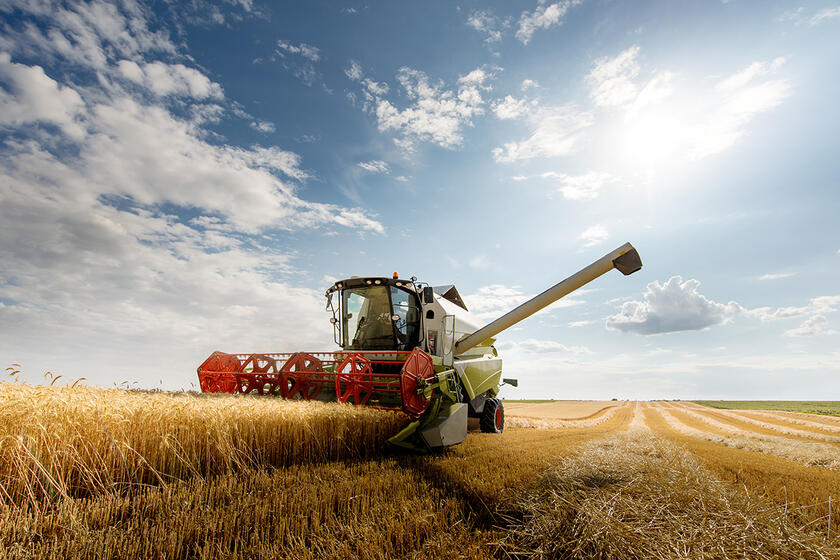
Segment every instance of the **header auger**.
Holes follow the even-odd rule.
[[[627,243],[483,327],[470,314],[455,286],[431,287],[412,278],[354,277],[334,283],[326,292],[327,308],[332,314],[335,341],[342,351],[250,354],[213,353],[197,370],[202,391],[208,393],[236,393],[278,396],[289,399],[329,401],[401,411],[413,421],[388,441],[396,445],[417,449],[438,448],[460,443],[466,437],[468,417],[478,418],[483,432],[500,433],[504,426],[504,408],[497,396],[502,383],[517,384],[516,380],[502,378],[502,361],[493,345],[497,334],[614,268],[626,276],[642,268],[640,257],[631,244]]]

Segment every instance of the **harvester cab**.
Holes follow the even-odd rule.
[[[336,344],[343,349],[337,352],[306,352],[267,354],[228,354],[216,351],[197,369],[202,391],[281,396],[288,399],[331,401],[401,411],[412,420],[388,441],[396,445],[414,449],[434,449],[460,443],[467,435],[468,418],[476,418],[483,432],[498,433],[504,429],[504,407],[498,395],[502,383],[518,384],[516,380],[502,378],[502,361],[493,345],[497,334],[614,268],[628,276],[643,266],[636,250],[628,242],[578,272],[484,326],[469,311],[455,286],[430,286],[417,280],[394,277],[354,277],[336,282],[325,292]]]

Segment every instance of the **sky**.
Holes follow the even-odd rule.
[[[519,388],[503,387],[504,398],[609,399],[697,398],[840,399],[840,168],[836,144],[840,120],[840,4],[835,1],[652,1],[566,0],[371,2],[158,1],[72,2],[0,0],[0,367],[20,363],[26,382],[43,383],[58,375],[92,385],[196,389],[195,368],[212,352],[334,351],[323,293],[334,281],[353,275],[415,277],[432,285],[455,284],[472,312],[488,322],[629,240],[639,250],[645,268],[627,278],[614,271],[496,337],[506,377],[519,378]]]

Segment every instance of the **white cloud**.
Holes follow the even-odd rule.
[[[64,133],[74,138],[81,138],[85,133],[81,120],[85,105],[79,93],[71,87],[61,85],[47,75],[40,66],[28,66],[11,62],[11,56],[6,53],[0,53],[0,125],[13,127],[39,122],[53,124],[62,129]]]
[[[396,131],[403,137],[399,139],[398,146],[410,151],[416,142],[430,142],[446,148],[458,147],[463,141],[462,128],[472,126],[472,118],[484,112],[481,91],[483,82],[491,76],[481,69],[477,69],[460,78],[460,85],[456,91],[448,89],[441,82],[433,83],[424,72],[404,67],[399,70],[397,77],[405,95],[411,102],[410,107],[400,110],[389,101],[380,97],[374,92],[375,100],[375,113],[380,131]]]
[[[520,89],[524,92],[525,91],[532,88],[539,88],[539,83],[534,80],[528,79],[524,79],[522,82]]]
[[[590,247],[598,245],[609,239],[609,233],[602,225],[592,225],[581,233],[577,238],[584,241],[584,247]]]
[[[217,83],[213,82],[197,70],[187,67],[182,64],[168,64],[157,61],[143,64],[142,67],[133,61],[120,60],[117,67],[123,77],[137,84],[145,87],[158,96],[164,96],[171,95],[192,97],[196,99],[203,99],[207,98],[220,99],[224,97],[221,86]]]
[[[278,50],[277,51],[281,56],[285,56],[285,54],[290,54],[299,55],[313,62],[318,62],[320,59],[320,48],[305,43],[293,44],[284,40],[278,40],[277,45]]]
[[[639,75],[640,67],[637,61],[640,50],[639,46],[632,46],[612,58],[604,57],[596,60],[594,67],[587,77],[587,81],[590,87],[590,96],[595,104],[602,107],[619,107],[627,104],[636,98],[638,92],[637,87],[633,80]]]
[[[769,280],[774,280],[788,278],[795,276],[798,273],[794,272],[788,272],[786,273],[770,273],[762,275],[759,279],[764,281]]]
[[[592,125],[594,121],[591,114],[579,111],[576,107],[569,105],[556,107],[539,107],[528,114],[527,121],[532,130],[530,137],[520,142],[509,142],[500,147],[494,148],[492,152],[496,162],[507,163],[538,157],[555,157],[567,155],[573,152],[583,130]]]
[[[840,309],[840,296],[820,296],[811,299],[807,305],[801,306],[793,306],[779,307],[774,310],[769,307],[762,307],[749,310],[749,314],[758,318],[762,321],[772,321],[808,315],[824,315],[836,312]]]
[[[350,79],[354,81],[358,81],[362,79],[364,74],[361,66],[358,62],[354,60],[350,60],[348,67],[344,71],[346,76]]]
[[[539,4],[533,12],[523,12],[520,17],[519,23],[519,27],[516,33],[516,38],[526,44],[530,42],[534,33],[540,29],[547,29],[555,25],[562,23],[562,19],[570,7],[580,4],[582,0],[566,0],[545,5],[544,0],[540,0]]]
[[[390,169],[387,163],[381,160],[373,160],[365,162],[359,162],[356,166],[370,173],[386,174],[390,173]]]
[[[410,179],[408,177],[404,176],[398,176],[394,177],[395,180],[401,182],[408,182]]]
[[[306,85],[311,87],[321,76],[316,68],[315,64],[320,61],[320,48],[304,43],[296,45],[284,40],[278,40],[275,52],[281,59],[281,65],[287,70],[291,72]],[[324,84],[325,89],[329,91]]]
[[[606,185],[615,183],[620,180],[616,177],[608,173],[592,171],[584,174],[574,176],[551,171],[543,173],[538,177],[555,181],[560,185],[557,190],[568,200],[577,200],[594,199],[598,197],[601,189]]]
[[[595,320],[582,320],[580,321],[576,321],[570,322],[568,323],[568,327],[573,328],[577,328],[595,324]]]
[[[260,120],[255,121],[250,123],[251,127],[260,132],[267,133],[272,133],[276,131],[276,127],[272,122]]]
[[[506,28],[511,24],[508,19],[503,20],[494,15],[491,10],[473,10],[467,20],[467,25],[472,28],[484,34],[485,38],[484,42],[489,45],[500,41],[502,37],[502,29]]]
[[[785,331],[785,336],[794,337],[806,337],[824,334],[836,334],[838,331],[829,328],[828,321],[824,315],[814,315],[806,320],[799,327]]]
[[[832,19],[836,19],[840,18],[840,7],[833,7],[829,8],[825,8],[816,13],[810,20],[810,25],[816,25]]]
[[[533,105],[524,99],[517,99],[508,94],[504,99],[495,101],[492,105],[492,109],[498,118],[503,120],[507,120],[520,118],[526,115]]]
[[[623,304],[619,313],[608,317],[605,325],[610,329],[647,335],[690,330],[699,330],[727,322],[732,316],[743,311],[742,307],[734,301],[724,304],[710,300],[698,292],[700,282],[695,279],[690,279],[684,282],[680,276],[674,276],[662,285],[655,281],[647,285],[647,290],[643,295],[644,301],[630,301]]]

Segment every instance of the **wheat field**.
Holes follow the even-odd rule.
[[[816,415],[801,417],[773,411],[721,411],[690,403],[600,403],[575,416],[545,407],[545,416],[516,416],[516,406],[508,407],[508,428],[500,435],[471,432],[465,442],[444,452],[422,455],[391,450],[384,441],[407,421],[399,414],[340,405],[291,402],[268,398],[156,393],[74,387],[40,387],[0,383],[0,558],[378,558],[840,558],[839,520],[840,463],[835,463],[837,424]]]

